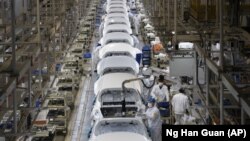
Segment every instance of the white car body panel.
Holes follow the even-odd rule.
[[[127,43],[133,46],[134,44],[133,38],[132,38],[130,34],[122,32],[115,32],[111,33],[108,33],[104,36],[102,37],[100,41],[101,41],[101,45],[104,46],[111,43]]]
[[[96,95],[104,90],[109,89],[121,89],[122,87],[122,82],[129,79],[134,79],[138,77],[136,76],[131,74],[125,73],[110,73],[112,74],[108,74],[101,77],[95,82],[94,87],[94,91],[95,95]],[[142,93],[142,87],[140,83],[140,81],[134,81],[129,83],[128,82],[125,86],[128,88],[131,88],[136,90],[140,93]]]
[[[104,58],[98,63],[97,68],[97,74],[99,75],[103,75],[104,72],[108,69],[125,68],[131,68],[129,69],[133,70],[134,74],[138,74],[139,72],[139,65],[134,58],[133,58],[126,56],[113,56],[105,58]]]
[[[135,48],[129,44],[125,43],[111,43],[113,44],[109,44],[104,46],[100,49],[98,53],[99,53],[99,59],[102,59],[112,54],[113,55],[118,53],[121,54],[125,54],[134,58],[136,58],[136,54],[142,52],[139,49]]]
[[[132,29],[128,26],[124,24],[114,24],[106,26],[103,30],[103,36],[104,36],[109,33],[118,32],[126,33],[130,35],[132,34]]]

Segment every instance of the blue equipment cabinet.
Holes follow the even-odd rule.
[[[150,66],[151,64],[151,49],[149,45],[145,45],[142,49],[142,65],[146,65]]]

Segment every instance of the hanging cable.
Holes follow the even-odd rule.
[[[141,79],[143,86],[147,88],[148,89],[152,88],[154,85],[155,84],[156,76],[154,76],[154,80],[152,84],[149,86],[147,86],[147,83],[146,85],[143,79]]]

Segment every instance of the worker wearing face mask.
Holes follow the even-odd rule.
[[[146,111],[146,116],[148,123],[148,125],[150,132],[152,140],[153,141],[161,141],[161,127],[162,123],[159,110],[156,106],[155,103],[156,102],[155,99],[151,98],[150,98],[148,102],[148,109]]]
[[[157,104],[158,103],[163,102],[169,102],[169,93],[168,88],[165,84],[164,86],[164,76],[162,75],[160,75],[158,80],[158,84],[157,84],[153,87],[150,95],[155,99],[156,99]]]
[[[179,93],[175,94],[172,99],[171,102],[175,116],[175,122],[176,120],[175,125],[183,124],[181,120],[184,115],[188,110],[189,113],[189,109],[190,107],[188,97],[187,97],[183,88],[182,87],[179,91]]]

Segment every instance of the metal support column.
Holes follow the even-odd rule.
[[[11,31],[12,41],[11,39],[12,47],[12,55],[11,68],[14,74],[16,73],[16,50],[15,48],[16,44],[15,39],[16,41],[15,28],[15,19],[16,21],[15,12],[15,1],[13,0],[11,0]]]
[[[164,19],[163,22],[163,26],[166,27],[166,1],[164,0],[162,0],[163,8],[163,13],[161,13]],[[164,29],[165,31],[167,30],[165,29]]]
[[[53,40],[54,40],[52,36],[52,40],[52,41],[49,42],[53,42],[49,44],[46,44],[46,58],[47,72],[46,77],[49,78],[51,73],[50,70],[50,69],[52,62],[51,61],[53,60],[50,60],[51,56],[50,55],[50,49],[52,43],[52,46],[54,49],[54,41]],[[55,54],[55,52],[52,53]]]
[[[174,0],[174,33],[175,31],[174,38],[174,45],[178,44],[177,43],[177,0]]]
[[[241,125],[245,125],[245,115],[243,107],[241,105]]]
[[[40,47],[41,51],[42,52],[43,52],[43,48],[41,44],[41,38],[40,34],[41,36],[40,29],[40,0],[38,0],[36,1],[37,7],[36,11],[37,21],[37,26],[38,32],[37,36],[38,40],[38,47]],[[38,62],[39,60],[39,68],[38,66],[39,70],[39,90],[42,90],[42,64],[41,62],[42,60],[40,55]]]
[[[53,25],[56,31],[56,23],[55,10],[56,10],[55,5],[55,0],[52,0],[52,11],[53,21]]]
[[[16,98],[17,100],[16,93],[16,88],[14,88],[12,93],[13,95],[13,119],[14,123],[12,124],[14,124],[13,133],[16,134],[17,132],[17,102]],[[15,81],[17,81],[16,79]]]
[[[208,0],[206,0],[205,15],[205,21],[207,25],[208,23]]]
[[[156,2],[156,0],[151,0],[152,2],[153,5],[154,3],[153,14],[154,12],[153,16],[156,17],[160,16],[158,15],[158,11],[160,7],[157,7],[159,3],[159,1]],[[158,20],[158,19],[157,18],[157,20]]]
[[[1,6],[1,11],[2,15],[1,13],[2,20],[2,23],[5,23],[5,5],[3,4]],[[5,0],[2,0],[2,3],[6,3],[5,2]],[[4,34],[3,39],[5,39],[5,35]]]
[[[233,26],[238,26],[239,24],[240,10],[239,11],[240,5],[240,0],[229,0],[229,5],[230,11],[229,16],[230,14],[230,25]]]
[[[40,57],[38,61],[39,77],[38,75],[39,79],[39,87],[38,85],[39,91],[42,91],[42,59],[43,57],[44,58],[41,54]],[[43,97],[43,92],[42,95]],[[41,57],[42,57],[42,58],[41,58]]]
[[[62,41],[63,37],[62,36],[62,28],[60,28],[59,31],[60,35],[59,33],[59,51],[62,51]]]
[[[206,110],[206,114],[207,118],[206,116],[207,120],[209,117],[209,108],[208,108],[210,104],[209,103],[209,74],[210,76],[209,72],[209,68],[206,64],[205,66],[205,74],[206,72],[205,76],[206,74],[205,78],[206,82],[205,80],[206,84],[206,90],[205,88],[206,92],[206,102],[205,100],[206,104],[206,108],[207,106]],[[208,120],[206,121],[208,122]],[[208,124],[210,123],[206,123]]]
[[[224,0],[220,0],[220,59],[219,57],[220,61],[220,67],[223,72],[224,60],[224,49],[223,40],[224,36],[223,31],[224,30],[223,27],[223,18],[224,14],[223,12],[224,4]]]
[[[220,20],[219,16],[220,18],[219,12],[220,14],[219,9],[219,8],[221,0],[216,0],[216,25],[219,25],[219,18]]]
[[[28,87],[29,101],[28,106],[31,107],[32,107],[32,101],[31,96],[32,98],[31,87],[31,68],[29,68],[28,73]]]
[[[197,60],[198,62],[197,55],[197,54],[194,50],[194,61],[195,59],[194,64],[194,68],[195,68],[193,80],[194,81],[193,85],[197,85],[198,79],[198,69]]]
[[[220,125],[223,125],[224,123],[224,106],[223,102],[224,96],[224,87],[222,82],[220,79],[219,83],[220,87],[220,99],[219,97],[220,101],[220,105],[219,103],[220,107]]]
[[[43,51],[42,47],[40,43],[41,43],[41,38],[40,34],[41,36],[40,29],[40,2],[41,1],[37,0],[37,7],[36,11],[37,9],[36,13],[37,23],[37,28],[38,34],[37,35],[38,43],[38,47],[42,48],[41,49],[41,51]]]
[[[154,5],[152,0],[149,0],[149,4],[148,7],[150,8],[149,13],[150,16],[154,16],[154,6],[152,5]]]
[[[220,65],[221,73],[223,72],[224,68],[223,69],[224,63],[224,53],[223,36],[223,17],[224,13],[223,15],[224,0],[220,0],[219,6],[220,12],[219,17],[220,15],[220,25],[219,23],[220,29]],[[224,107],[223,103],[224,95],[224,88],[223,83],[221,79],[221,75],[219,75],[219,79],[220,91],[219,89],[220,95],[220,124],[222,125],[224,122]]]
[[[5,102],[6,100],[6,108],[9,108],[9,99],[7,95]]]
[[[181,19],[183,22],[184,18],[184,6],[185,0],[181,0]]]
[[[167,3],[167,21],[168,23],[167,24],[167,28],[169,32],[170,28],[170,0],[168,0]]]
[[[63,0],[63,12],[66,12],[66,4],[65,0]]]

